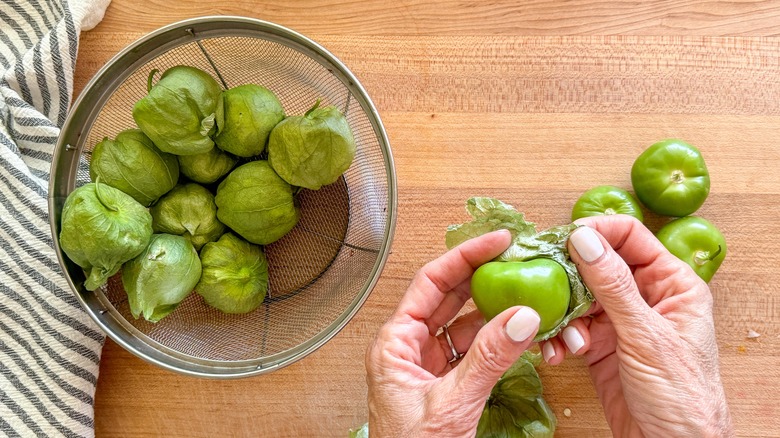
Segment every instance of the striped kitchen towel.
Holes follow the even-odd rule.
[[[110,0],[0,0],[0,436],[94,436],[94,397],[104,336],[81,309],[63,276],[54,251],[48,221],[47,194],[50,166],[56,140],[71,102],[79,33],[92,28],[101,20]]]

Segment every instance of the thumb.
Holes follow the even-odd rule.
[[[456,400],[462,400],[466,403],[482,404],[486,400],[497,381],[510,366],[515,363],[522,354],[531,344],[539,328],[540,316],[530,307],[517,306],[506,310],[495,317],[481,328],[460,364],[443,378],[450,383],[444,385]]]
[[[582,226],[573,231],[568,240],[570,256],[587,286],[612,321],[618,333],[638,327],[648,319],[648,314],[651,310],[642,297],[636,284],[631,270],[625,262],[598,232],[588,226]]]

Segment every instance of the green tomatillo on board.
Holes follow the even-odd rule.
[[[571,217],[572,221],[585,217],[619,214],[624,214],[632,216],[642,222],[644,219],[639,202],[628,192],[621,188],[609,185],[601,185],[593,188],[583,193],[573,206]]]
[[[694,216],[688,216],[671,221],[666,224],[655,235],[670,252],[688,264],[704,282],[709,282],[726,257],[727,249],[725,238],[713,224],[703,218]]]
[[[700,151],[693,146],[680,140],[671,139],[655,143],[639,155],[631,168],[631,179],[634,191],[641,202],[654,213],[670,216],[681,217],[694,213],[705,201],[710,191],[710,179],[707,167]]]
[[[473,301],[485,318],[489,320],[510,307],[521,305],[533,308],[540,316],[540,333],[549,331],[558,325],[567,313],[571,294],[567,273],[560,264],[553,260],[544,258],[540,258],[522,262],[489,262],[479,267],[474,273],[471,280],[471,289]]]

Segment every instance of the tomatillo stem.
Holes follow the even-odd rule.
[[[110,210],[115,212],[119,210],[114,206],[111,206],[106,203],[101,197],[99,188],[101,183],[100,182],[100,177],[98,176],[95,181],[95,192],[97,200],[106,208]]]
[[[321,103],[321,99],[319,98],[318,98],[315,103],[310,109],[305,112],[304,117],[308,116],[311,113],[319,107]]]
[[[152,85],[153,79],[155,74],[159,72],[159,70],[157,69],[152,69],[148,76],[147,81],[147,92],[150,92],[152,88],[153,84]]]
[[[699,266],[701,266],[715,259],[722,251],[721,245],[718,245],[718,249],[712,254],[708,251],[697,251],[694,258],[695,263]]]

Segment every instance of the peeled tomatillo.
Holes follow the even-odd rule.
[[[634,191],[641,202],[654,213],[670,216],[682,217],[693,213],[704,203],[710,191],[710,179],[707,167],[699,150],[693,146],[682,141],[669,139],[653,144],[636,159],[631,170],[631,179]]]
[[[657,232],[656,236],[669,251],[692,267],[696,274],[706,282],[709,282],[722,263],[726,256],[727,248],[725,238],[713,224],[703,218],[694,216],[688,216],[671,221],[665,225]]]
[[[573,206],[571,217],[572,221],[585,217],[618,214],[625,214],[630,215],[636,218],[641,222],[644,220],[640,205],[631,194],[621,188],[609,185],[601,185],[593,188],[583,193]]]
[[[554,328],[562,321],[568,309],[571,294],[568,276],[561,265],[551,259],[540,258],[522,262],[489,262],[479,267],[472,276],[471,287],[473,301],[487,321],[510,307],[520,305],[531,307],[538,313],[541,319],[538,333],[543,333]]]

